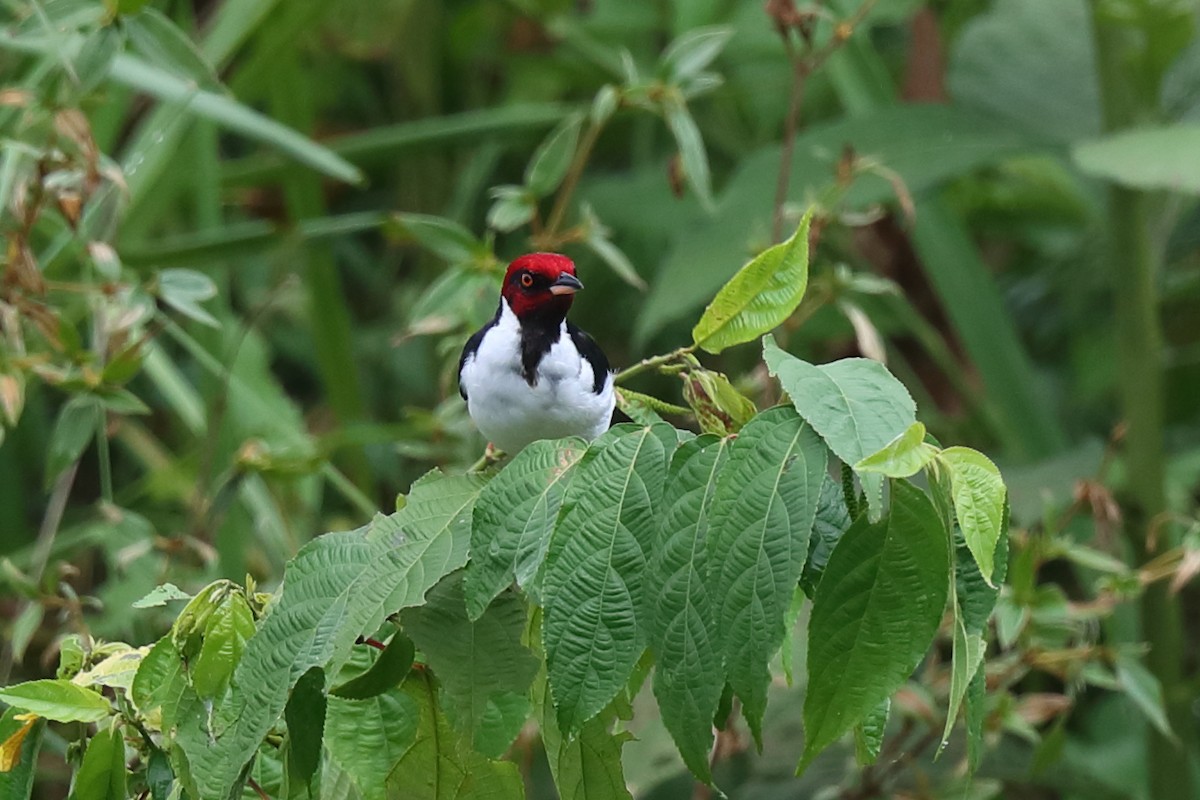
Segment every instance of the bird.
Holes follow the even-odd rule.
[[[459,391],[477,428],[495,448],[512,455],[534,440],[578,436],[591,441],[610,427],[615,402],[614,377],[605,355],[594,339],[566,318],[576,292],[583,288],[571,259],[557,253],[537,252],[516,257],[507,267],[495,316],[467,340],[458,363]]]

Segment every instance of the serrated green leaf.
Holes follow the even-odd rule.
[[[544,558],[563,497],[574,473],[575,464],[582,458],[587,446],[581,438],[536,441],[524,448],[482,491],[473,511],[471,538],[471,561],[467,568],[464,583],[468,613],[474,620],[480,616],[495,597],[515,580],[521,587],[530,590]]]
[[[861,767],[869,766],[877,761],[882,745],[890,710],[891,700],[887,698],[867,715],[854,729],[856,763]]]
[[[963,447],[951,447],[942,451],[938,458],[949,470],[955,513],[969,549],[976,559],[983,577],[989,584],[993,584],[994,556],[1002,532],[1001,527],[1007,491],[998,468],[985,456],[977,451]]]
[[[186,755],[199,795],[223,798],[235,783],[241,770],[283,711],[289,691],[302,674],[314,666],[334,673],[351,651],[358,635],[377,629],[387,614],[421,603],[427,591],[444,575],[463,566],[467,557],[471,509],[485,479],[477,475],[445,477],[434,471],[415,483],[404,508],[389,517],[377,516],[369,526],[350,533],[327,534],[304,546],[286,569],[281,595],[262,622],[256,635],[250,640],[234,674],[229,693],[214,714],[212,735],[193,719],[176,736]]]
[[[576,113],[570,115],[547,135],[532,156],[525,173],[525,184],[532,194],[538,197],[544,197],[554,191],[562,181],[567,172],[575,153],[583,120],[583,114]]]
[[[842,461],[852,465],[877,451],[906,430],[915,420],[915,403],[905,388],[881,363],[861,358],[844,359],[828,364],[815,366],[781,350],[770,336],[763,339],[765,361],[771,374],[777,377],[798,411],[820,435]],[[859,474],[873,518],[880,518],[883,508],[882,495],[883,475],[867,472]]]
[[[1146,718],[1164,737],[1174,740],[1175,736],[1166,713],[1161,685],[1158,679],[1136,658],[1127,654],[1119,654],[1116,660],[1117,677],[1125,694]]]
[[[19,720],[15,718],[24,712],[16,708],[8,708],[0,718],[0,786],[0,800],[29,800],[32,793],[37,761],[45,731],[46,722],[42,719],[32,720]],[[20,741],[14,740],[19,735]]]
[[[681,35],[672,42],[663,53],[660,71],[664,78],[673,83],[680,83],[699,74],[717,57],[733,34],[733,29],[723,26],[713,26],[693,29]]]
[[[67,402],[60,412],[51,436],[47,457],[45,481],[48,486],[65,470],[79,458],[97,431],[100,419],[100,407],[96,398],[90,395],[78,395]]]
[[[395,215],[394,219],[402,232],[449,263],[455,265],[469,262],[486,249],[468,229],[453,220],[431,215],[404,213]]]
[[[862,459],[853,465],[853,469],[861,474],[865,472],[878,473],[890,478],[907,478],[924,469],[938,454],[939,449],[925,441],[926,429],[923,423],[915,422],[902,433],[878,451]]]
[[[524,796],[523,782],[516,763],[492,761],[473,751],[457,737],[437,705],[437,687],[428,672],[420,671],[410,676],[398,689],[412,700],[417,709],[417,728],[412,743],[395,762],[386,776],[387,797],[402,797],[408,800],[521,800]]]
[[[705,208],[711,208],[713,203],[712,199],[711,178],[708,158],[700,131],[681,95],[664,102],[663,110],[667,124],[675,140],[685,180]]]
[[[737,391],[723,374],[702,369],[681,373],[684,399],[692,409],[703,432],[716,434],[722,436],[738,432],[755,414],[757,410],[753,402]]]
[[[162,638],[153,646],[142,660],[131,686],[131,696],[136,708],[151,727],[164,731],[170,731],[176,724],[178,710],[186,694],[194,695],[187,681],[183,665],[170,634]]]
[[[561,728],[570,736],[608,705],[625,684],[645,645],[643,574],[657,534],[657,515],[669,459],[678,441],[674,428],[663,423],[644,427],[626,424],[615,426],[593,443],[577,467],[575,476],[565,498],[547,556],[543,593],[545,613],[544,636],[550,683]]]
[[[113,710],[108,700],[97,692],[76,685],[67,680],[45,679],[20,683],[0,688],[0,701],[20,710],[59,722],[97,722],[112,714]]]
[[[442,581],[430,592],[423,606],[406,610],[401,617],[403,627],[424,654],[443,686],[448,714],[455,725],[479,753],[494,758],[502,756],[519,732],[524,716],[512,728],[513,715],[497,713],[510,695],[525,696],[538,668],[539,660],[520,642],[527,623],[524,605],[514,593],[505,594],[491,604],[477,620],[468,619],[461,573],[455,573]]]
[[[790,406],[780,406],[761,413],[742,429],[717,480],[708,540],[709,582],[716,605],[718,648],[725,662],[727,679],[743,702],[743,713],[761,749],[761,722],[770,681],[769,662],[778,650],[785,636],[784,620],[805,563],[827,461],[827,450],[814,431]]]
[[[328,701],[324,737],[331,761],[346,772],[364,800],[384,800],[388,798],[387,778],[416,737],[420,709],[414,699],[397,686],[370,699],[354,700],[330,697]]]
[[[193,687],[201,699],[211,699],[223,694],[249,640],[256,632],[254,617],[243,592],[239,591],[228,592],[206,619],[199,652],[187,667]]]
[[[547,759],[560,800],[632,800],[623,773],[621,752],[625,737],[610,733],[615,714],[608,710],[586,722],[575,737],[567,736],[560,730],[552,700],[546,673],[544,667],[536,677],[531,695]],[[537,650],[539,636],[535,626],[533,640]]]
[[[370,699],[398,685],[412,669],[415,655],[415,648],[411,639],[402,633],[396,633],[378,657],[365,672],[331,690],[330,695],[346,699]]]
[[[788,239],[761,252],[740,269],[718,292],[692,331],[694,343],[710,353],[718,353],[731,346],[751,341],[779,325],[791,315],[803,298],[808,283],[809,251],[809,231],[813,213],[811,208],[802,219],[795,233]]]
[[[827,474],[822,486],[812,533],[809,552],[800,581],[801,588],[810,598],[814,596],[830,555],[851,524],[851,517],[846,505],[845,498],[839,483]]]
[[[845,534],[833,552],[817,590],[809,623],[808,682],[804,712],[806,743],[798,771],[805,770],[813,758],[890,696],[911,674],[933,641],[945,607],[948,590],[949,561],[947,532],[927,495],[904,480],[892,483],[890,515],[876,524],[861,516]]]
[[[657,665],[652,686],[665,724],[690,770],[701,780],[710,783],[712,779],[708,761],[712,740],[712,723],[725,684],[723,664],[715,642],[714,598],[709,594],[706,541],[717,479],[728,457],[731,440],[704,435],[681,446],[673,458],[663,498],[659,538],[647,571],[650,644]]]
[[[126,771],[124,742],[118,720],[114,718],[111,724],[94,735],[90,740],[79,767],[75,774],[72,790],[67,800],[127,800],[126,785]]]
[[[286,704],[284,714],[288,735],[286,750],[285,765],[289,786],[301,788],[301,792],[293,791],[292,795],[315,797],[312,780],[320,765],[326,713],[325,678],[321,668],[314,667],[306,672],[296,683]]]

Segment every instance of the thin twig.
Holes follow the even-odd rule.
[[[254,790],[262,800],[272,800],[262,787],[252,776],[247,776],[247,782],[253,791]]]
[[[596,142],[603,127],[603,123],[592,121],[579,144],[572,162],[557,195],[546,225],[543,238],[550,239],[556,234],[564,219],[569,202],[576,188]]]
[[[665,354],[645,359],[617,373],[614,378],[614,383],[621,383],[633,376],[652,368],[667,364],[675,360],[680,359],[696,351],[696,345],[692,344],[675,350]]]

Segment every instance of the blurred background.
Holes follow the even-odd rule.
[[[732,798],[1147,798],[1195,796],[1200,543],[1200,12],[1192,0],[514,0],[0,0],[0,576],[0,684],[53,673],[60,637],[73,632],[146,644],[163,633],[171,617],[130,605],[165,580],[191,591],[221,576],[274,588],[295,549],[318,533],[359,526],[432,466],[462,470],[483,452],[454,383],[464,339],[492,315],[503,265],[532,248],[567,252],[587,286],[572,312],[620,368],[685,344],[704,304],[750,256],[790,233],[810,204],[820,208],[808,296],[779,339],[810,362],[861,354],[884,360],[916,397],[920,417],[941,442],[977,446],[999,462],[1010,488],[1014,547],[988,653],[987,751],[979,774],[965,782],[960,740],[934,760],[949,681],[948,639],[894,700],[890,735],[878,766],[856,769],[851,745],[830,751],[797,780],[802,690],[780,676],[761,755],[746,736],[724,736],[716,777]],[[624,753],[635,797],[692,798],[694,789],[646,697]],[[706,359],[763,409],[779,399],[753,346]],[[65,743],[49,738],[35,797],[66,795]],[[630,388],[680,404],[680,381],[646,374]],[[529,769],[532,797],[553,796],[543,764]],[[799,634],[788,656],[804,658]]]

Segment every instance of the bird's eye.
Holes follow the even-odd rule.
[[[534,282],[532,275],[527,273],[521,275],[520,282],[523,287],[528,288],[532,286]]]

